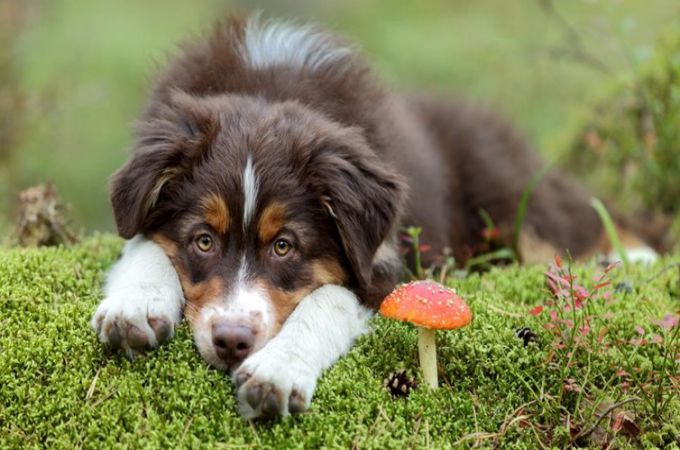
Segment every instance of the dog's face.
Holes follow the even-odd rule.
[[[127,238],[144,232],[162,246],[178,272],[187,302],[185,312],[199,350],[208,363],[223,369],[233,369],[272,338],[306,295],[324,284],[340,284],[358,288],[369,283],[375,252],[392,231],[403,193],[399,179],[379,162],[357,130],[344,128],[295,103],[270,104],[233,95],[200,99],[176,92],[167,103],[156,105],[156,118],[140,124],[137,149],[132,160],[116,174],[112,187],[112,202],[120,234]]]

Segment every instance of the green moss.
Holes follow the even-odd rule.
[[[462,280],[448,280],[469,303],[476,317],[471,325],[461,331],[437,334],[443,387],[435,392],[420,387],[407,399],[392,400],[381,382],[393,370],[416,367],[416,331],[407,325],[376,318],[373,333],[362,338],[351,352],[321,378],[310,413],[278,421],[249,424],[237,416],[231,383],[224,374],[206,367],[195,350],[186,324],[171,343],[132,362],[101,347],[89,327],[88,320],[101,296],[99,292],[105,269],[116,259],[122,243],[107,235],[91,238],[74,247],[36,250],[0,250],[0,448],[129,448],[271,447],[278,448],[404,448],[411,447],[455,448],[473,445],[472,433],[491,433],[482,443],[490,447],[495,439],[502,448],[537,448],[538,435],[547,446],[564,447],[570,438],[563,419],[567,415],[583,428],[595,422],[594,407],[601,399],[623,399],[636,393],[623,391],[615,375],[625,351],[644,370],[657,364],[662,351],[656,345],[641,348],[622,345],[608,352],[579,352],[566,372],[587,394],[580,400],[574,392],[563,393],[560,356],[548,363],[550,334],[542,328],[547,314],[534,317],[526,312],[546,299],[542,268],[511,267]],[[614,314],[608,321],[612,339],[636,337],[635,324],[653,330],[652,321],[678,309],[678,272],[669,270],[649,283],[642,282],[668,260],[651,269],[633,267],[628,275],[635,291],[630,294],[615,294],[611,304],[598,306],[596,311]],[[674,441],[673,430],[680,430],[680,402],[676,396],[662,416],[655,417],[651,407],[642,401],[631,405],[645,442],[664,446]],[[513,330],[528,325],[537,332],[539,343],[524,347]],[[586,284],[597,267],[588,265],[576,269]],[[621,435],[615,439],[619,448],[632,448],[633,444]],[[616,282],[624,276],[622,269],[613,273]],[[526,415],[526,422],[513,421],[519,414]]]

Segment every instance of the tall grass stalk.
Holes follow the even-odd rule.
[[[604,204],[597,198],[593,197],[590,202],[591,206],[595,209],[601,220],[610,243],[621,259],[625,267],[628,268],[629,262],[626,251],[619,238],[614,222]]]

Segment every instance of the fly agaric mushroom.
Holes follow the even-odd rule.
[[[472,319],[471,311],[465,302],[452,290],[430,280],[420,280],[398,286],[381,304],[380,313],[385,317],[411,323],[418,327],[418,346],[420,363],[426,383],[435,390],[438,386],[438,381],[436,357],[435,330],[448,330],[466,326]]]

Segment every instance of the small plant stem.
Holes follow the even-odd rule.
[[[569,335],[569,341],[566,347],[565,347],[569,356],[561,369],[561,379],[565,380],[568,371],[577,349],[573,347],[575,342],[576,334],[578,328],[574,295],[575,297],[574,284],[574,277],[571,269],[572,259],[570,254],[568,254],[569,258],[568,260],[567,271],[569,279],[569,292],[572,321],[572,326]],[[560,402],[562,401],[564,389],[561,389],[559,396]]]
[[[648,405],[651,410],[654,411],[654,415],[656,416],[656,410],[654,402],[651,400],[649,395],[644,389],[642,381],[638,378],[630,361],[630,359],[638,353],[639,346],[636,346],[633,351],[631,355],[629,355],[622,351],[620,352],[623,357],[625,361],[626,366],[626,370],[628,374],[632,379],[638,387],[642,395],[641,400]]]
[[[568,264],[569,285],[570,295],[570,306],[572,318],[572,325],[569,344],[567,348],[571,349],[576,337],[577,327],[578,327],[576,311],[575,295],[574,286],[574,277],[572,272],[572,268],[571,264],[572,262],[570,256]],[[574,353],[572,349],[572,358]],[[571,362],[571,356],[568,361]]]
[[[414,251],[414,260],[415,264],[416,276],[419,279],[423,279],[423,273],[421,259],[419,239],[419,232],[412,234],[413,243]]]
[[[437,363],[436,354],[435,330],[422,327],[418,327],[418,339],[419,359],[425,382],[433,389],[437,389],[438,385]]]
[[[482,219],[485,224],[486,228],[490,229],[495,228],[495,225],[491,217],[485,209],[481,208],[479,211],[479,213]]]
[[[676,267],[678,268],[678,280],[680,284],[680,262],[674,262],[664,267],[658,272],[652,276],[643,281],[645,282],[643,283],[649,283],[653,281],[662,275],[669,270],[670,270]]]
[[[604,229],[611,244],[618,254],[627,270],[630,262],[629,261],[625,250],[619,238],[614,222],[604,204],[598,199],[593,197],[590,202],[592,207],[595,209],[602,222]]]
[[[440,281],[439,279],[440,284],[445,285],[446,283],[446,277],[448,269],[448,264],[446,263],[442,266],[440,274]]]
[[[669,334],[666,344],[663,348],[664,350],[664,355],[661,366],[661,370],[669,379],[676,375],[673,370],[668,373],[666,367],[669,361],[668,357],[673,352],[673,356],[670,361],[676,361],[675,353],[677,352],[677,345],[675,345],[675,338],[679,335],[678,330],[680,330],[680,326],[676,326]],[[656,386],[657,396],[657,402],[660,402],[660,416],[664,413],[667,404],[663,397],[663,386],[661,382]],[[671,363],[675,366],[675,362]]]
[[[581,384],[582,388],[578,393],[576,401],[576,405],[574,409],[575,411],[579,411],[580,406],[583,398],[585,394],[586,387],[589,381],[590,376],[591,372],[591,355],[592,354],[588,353],[588,362],[587,369],[585,375]]]

